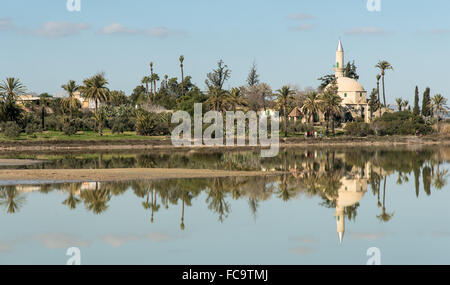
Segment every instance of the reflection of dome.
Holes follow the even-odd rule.
[[[336,202],[336,206],[339,207],[348,207],[353,205],[357,203],[361,200],[365,193],[366,192],[354,192],[342,190],[341,191],[340,189],[338,198]]]
[[[338,88],[338,93],[345,92],[365,92],[365,90],[361,84],[357,81],[354,79],[346,77],[338,77],[336,80]],[[331,87],[330,86],[329,84],[326,88],[327,88]]]

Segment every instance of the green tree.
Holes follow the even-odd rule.
[[[440,119],[440,114],[445,115],[448,113],[447,100],[448,99],[444,98],[441,94],[436,94],[432,99],[432,107],[433,111],[437,118],[438,130],[439,131],[440,131],[440,127],[439,123]]]
[[[374,88],[371,93],[368,103],[370,112],[370,117],[371,121],[373,119],[373,115],[380,107],[380,103],[378,97],[379,97],[378,90]]]
[[[397,105],[398,111],[402,111],[403,101],[403,99],[402,98],[398,98],[395,100]]]
[[[247,78],[247,84],[250,86],[254,86],[258,84],[259,84],[259,76],[257,72],[256,62],[255,64],[255,62],[253,63]]]
[[[293,90],[291,90],[289,86],[283,86],[282,88],[277,90],[276,92],[277,100],[277,106],[282,110],[284,118],[284,129],[285,137],[287,137],[287,130],[288,112],[288,108],[291,102],[292,102],[293,96],[296,92]]]
[[[19,96],[25,93],[26,88],[20,81],[19,79],[15,78],[6,78],[0,85],[0,94],[1,98],[0,102],[1,112],[0,116],[3,121],[13,121],[17,122],[20,117],[22,109],[17,106],[16,101]]]
[[[303,105],[301,109],[302,113],[306,115],[307,117],[307,123],[311,122],[311,117],[312,119],[314,115],[319,113],[321,109],[321,105],[320,98],[317,92],[309,92],[305,97],[303,103]]]
[[[84,85],[79,88],[84,97],[89,100],[93,100],[95,103],[95,113],[99,112],[98,111],[98,107],[99,103],[108,101],[110,96],[110,92],[108,88],[107,89],[108,81],[105,79],[103,74],[97,74],[92,77],[87,79],[83,81]],[[97,125],[98,120],[95,120]],[[101,115],[99,115],[98,117],[99,119]],[[94,117],[97,117],[95,114]]]
[[[385,75],[387,70],[393,70],[393,66],[388,62],[383,60],[384,61],[379,61],[379,62],[375,67],[379,69],[380,69],[381,73],[382,82],[383,90],[383,95],[384,107],[386,107],[387,106],[386,101],[385,82]]]
[[[343,99],[338,95],[338,88],[335,80],[325,91],[321,96],[322,109],[327,119],[327,134],[328,130],[330,119],[332,124],[332,134],[335,135],[335,116],[341,113],[341,104]]]
[[[420,115],[419,98],[419,90],[417,85],[415,89],[414,106],[413,111],[414,115]]]
[[[431,103],[431,99],[430,92],[431,92],[429,87],[428,86],[424,92],[422,104],[422,114],[424,117],[428,117],[432,116]]]
[[[234,112],[236,112],[237,108],[242,106],[246,106],[247,104],[246,100],[245,99],[242,94],[241,90],[238,88],[232,88],[230,95],[229,101],[231,106],[232,106]]]
[[[357,73],[357,68],[354,61],[352,62],[348,62],[345,68],[344,72],[344,76],[347,77],[357,80],[359,79],[359,75]]]
[[[181,76],[182,90],[182,95],[181,93],[182,97],[185,93],[184,90],[183,82],[184,84],[184,57],[182,54],[179,58],[181,72]]]
[[[151,77],[147,76],[144,76],[142,80],[141,81],[142,84],[145,84],[146,88],[146,94],[149,101],[151,100],[150,97],[149,89],[148,84],[151,83]]]
[[[45,123],[46,111],[49,106],[52,95],[51,97],[48,93],[44,93],[39,96],[40,100],[39,102],[41,111],[41,126],[42,130],[45,130]]]
[[[70,96],[62,101],[63,108],[68,109],[70,114],[69,116],[71,120],[72,118],[72,114],[74,109],[78,108],[81,104],[77,98],[76,99],[74,93],[78,91],[80,88],[76,83],[74,80],[70,80],[67,84],[61,86],[67,93]]]

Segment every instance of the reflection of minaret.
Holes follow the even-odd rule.
[[[345,231],[345,208],[352,206],[358,203],[363,197],[367,190],[367,179],[351,179],[343,178],[341,181],[342,185],[338,192],[338,196],[336,200],[336,211],[335,213],[337,225],[337,231],[339,239],[340,244],[342,244]]]

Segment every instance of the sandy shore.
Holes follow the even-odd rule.
[[[37,160],[18,159],[0,159],[0,166],[22,166],[36,164],[44,162],[45,161]]]
[[[106,182],[115,181],[146,180],[176,179],[183,178],[202,178],[225,177],[239,177],[262,176],[280,175],[284,172],[241,171],[228,171],[216,170],[194,169],[142,169],[131,168],[127,169],[57,169],[53,170],[49,169],[41,170],[0,170],[0,181],[8,182],[19,181],[31,181],[35,182],[44,181],[81,181],[85,182],[90,181]]]

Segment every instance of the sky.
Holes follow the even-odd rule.
[[[29,92],[47,93],[59,96],[63,94],[61,86],[71,79],[79,82],[99,72],[104,72],[112,89],[125,91],[129,95],[149,71],[149,61],[154,62],[154,70],[162,79],[165,74],[180,78],[179,56],[184,55],[185,75],[191,75],[194,83],[204,90],[206,74],[216,67],[218,59],[222,59],[232,71],[230,80],[224,86],[228,88],[244,85],[252,63],[256,63],[261,81],[268,83],[274,91],[288,84],[302,88],[319,86],[318,77],[332,73],[338,39],[342,39],[346,61],[355,61],[362,84],[369,93],[376,85],[376,62],[387,59],[395,69],[386,74],[387,99],[392,105],[398,96],[413,102],[415,85],[419,85],[421,94],[428,85],[433,95],[439,93],[449,98],[450,36],[450,22],[448,18],[450,2],[446,0],[415,1],[411,0],[381,0],[381,11],[369,11],[366,0],[248,0],[244,1],[190,0],[143,1],[139,0],[80,0],[81,11],[68,11],[66,0],[0,0],[0,79],[17,76],[26,86]]]

